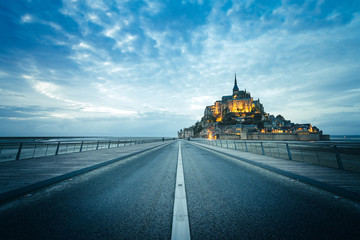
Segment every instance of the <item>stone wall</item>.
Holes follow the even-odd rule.
[[[320,139],[320,134],[316,133],[312,133],[306,132],[308,133],[248,133],[247,136],[247,140],[262,140],[281,141],[319,141]]]
[[[220,134],[219,139],[228,140],[258,140],[267,141],[265,140],[274,141],[314,141],[325,140],[329,140],[329,136],[327,135],[321,135],[318,133],[308,133],[310,132],[304,133],[260,133],[256,132],[252,133],[247,133],[243,132],[242,131],[241,136],[235,135],[221,135]]]
[[[224,135],[222,134],[218,136],[218,139],[221,140],[241,140],[241,137],[238,135]]]

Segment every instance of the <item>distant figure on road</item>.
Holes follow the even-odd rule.
[[[162,139],[163,143],[164,141],[164,136]]]

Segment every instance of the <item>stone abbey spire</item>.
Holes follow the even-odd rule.
[[[239,89],[237,85],[236,72],[235,73],[235,78],[233,90],[233,95],[235,95],[239,94]]]

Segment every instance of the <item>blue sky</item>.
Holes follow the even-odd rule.
[[[202,117],[204,108],[232,92],[234,74],[236,70],[239,87],[251,92],[253,99],[260,98],[267,112],[275,115],[280,114],[296,123],[311,123],[329,134],[360,134],[360,4],[356,1],[321,0],[287,1],[266,0],[221,1],[190,0],[186,1],[116,0],[66,0],[60,1],[28,0],[1,0],[0,8],[0,136],[152,136],[176,136],[176,131],[193,124]]]

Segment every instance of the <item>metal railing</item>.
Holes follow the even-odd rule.
[[[196,139],[192,139],[190,140],[210,145],[258,154],[296,161],[319,165],[353,171],[356,172],[360,172],[360,143],[343,143],[321,142],[309,142],[299,143],[268,141],[231,140],[218,140]]]
[[[90,140],[77,141],[71,140],[67,141],[45,142],[32,142],[10,143],[0,143],[0,162],[40,157],[63,154],[79,152],[111,148],[128,146],[148,143],[166,141],[174,139],[172,138],[149,138],[147,139],[139,139],[117,140],[96,140],[98,141]]]

